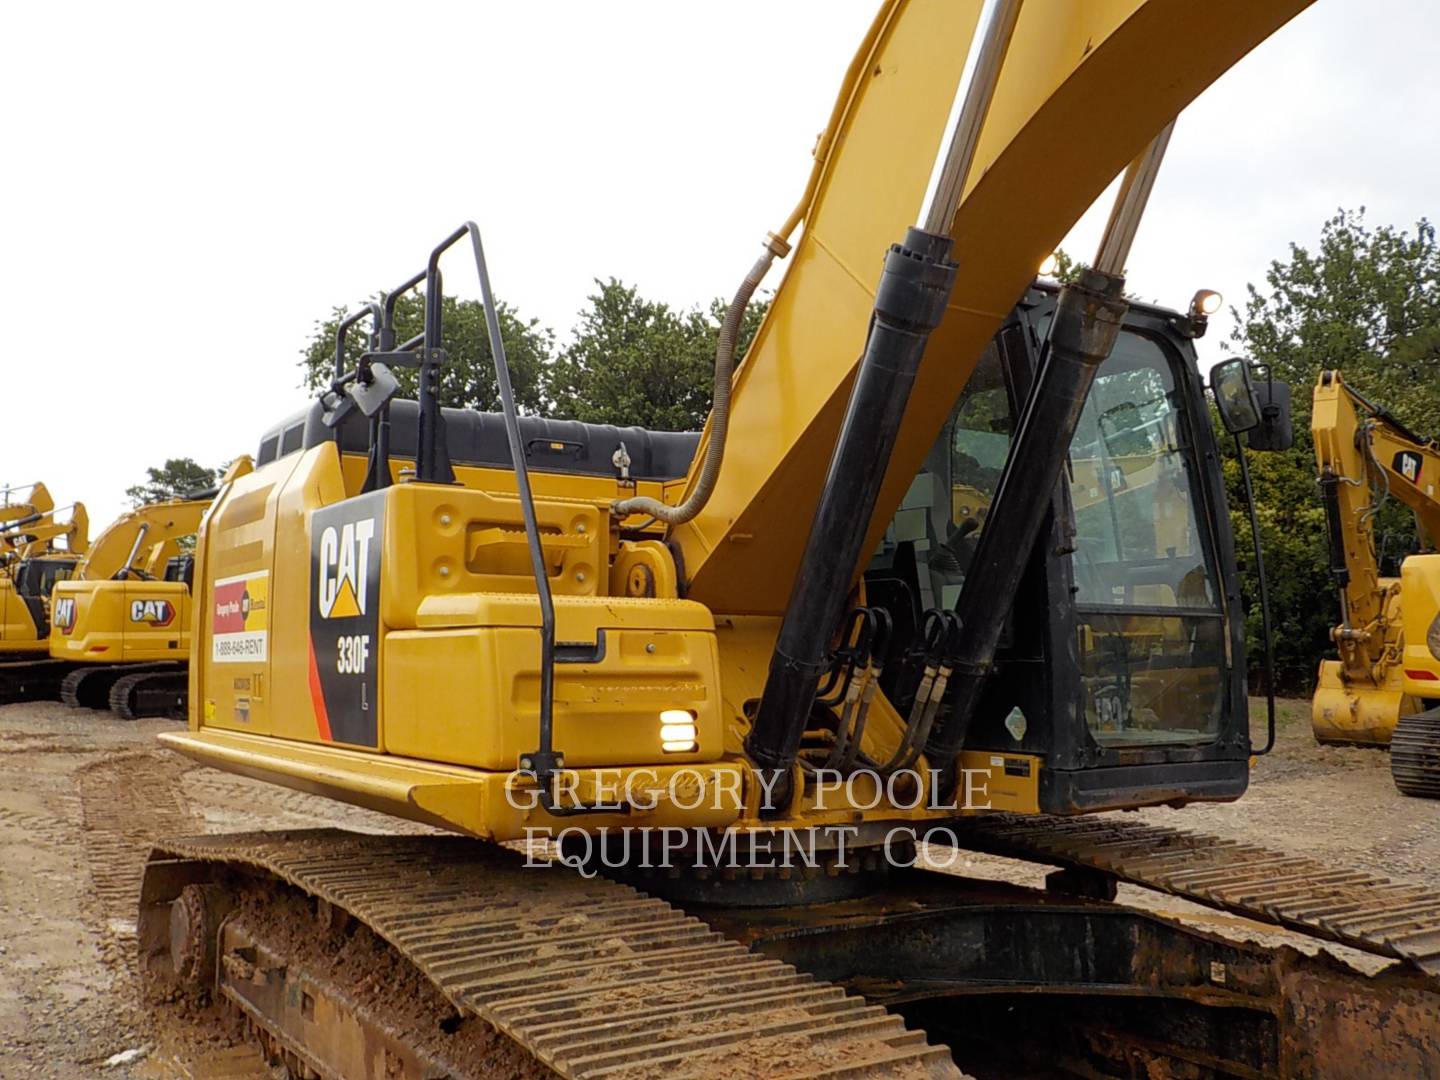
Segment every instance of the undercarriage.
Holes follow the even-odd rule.
[[[155,997],[214,1007],[241,1024],[264,1054],[306,1077],[573,1076],[1148,1076],[1215,1077],[1431,1075],[1440,1064],[1440,985],[1415,962],[1346,961],[1293,934],[1236,934],[1235,927],[1113,902],[1114,876],[1069,859],[1040,889],[897,866],[884,874],[884,888],[846,900],[767,907],[673,905],[631,887],[516,851],[455,837],[383,837],[322,831],[186,838],[158,845],[146,870],[139,927],[142,964]],[[821,877],[848,872],[831,864]]]

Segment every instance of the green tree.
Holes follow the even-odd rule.
[[[572,341],[560,352],[548,370],[548,393],[555,416],[597,423],[632,424],[663,430],[693,430],[703,425],[711,404],[715,348],[727,303],[717,298],[707,309],[678,310],[665,303],[644,299],[635,288],[613,278],[594,282],[599,290],[590,296],[588,306],[580,312]],[[768,301],[756,298],[747,310],[737,341],[737,362],[743,356],[768,307]]]
[[[1371,400],[1387,405],[1409,425],[1425,433],[1440,429],[1440,250],[1433,225],[1422,218],[1411,232],[1391,226],[1367,227],[1363,209],[1339,211],[1323,224],[1318,251],[1291,244],[1288,260],[1272,262],[1263,288],[1249,285],[1243,314],[1232,308],[1237,324],[1231,335],[1232,348],[1272,367],[1276,377],[1289,381],[1293,386],[1297,428],[1307,428],[1311,410],[1310,390],[1322,369],[1340,368],[1349,383]]]
[[[1253,454],[1250,458],[1275,623],[1278,676],[1285,690],[1309,692],[1320,659],[1333,651],[1328,634],[1339,616],[1337,586],[1329,574],[1324,512],[1315,483],[1314,451],[1310,435],[1311,389],[1322,369],[1340,368],[1349,384],[1423,433],[1440,429],[1440,254],[1433,225],[1422,219],[1411,232],[1389,226],[1367,227],[1362,210],[1340,211],[1324,223],[1317,251],[1291,244],[1289,258],[1272,262],[1263,286],[1249,285],[1243,313],[1232,309],[1237,324],[1228,347],[1270,367],[1276,378],[1290,382],[1295,412],[1295,447],[1288,454]],[[1249,525],[1244,516],[1237,461],[1227,445],[1225,466],[1247,606],[1247,646],[1252,673],[1259,669],[1260,651],[1258,585],[1248,550]],[[1380,511],[1376,529],[1382,556],[1414,550],[1414,518],[1393,499]]]
[[[441,373],[441,404],[495,412],[500,406],[483,306],[479,302],[446,296],[442,302],[442,346],[448,355]],[[545,410],[543,375],[553,348],[553,333],[534,319],[526,319],[504,302],[497,302],[498,316],[516,402],[521,412],[536,413]],[[335,373],[335,331],[347,310],[336,307],[328,319],[316,320],[314,337],[301,353],[305,387],[314,391],[329,384]],[[423,331],[423,297],[410,293],[400,299],[396,306],[395,324],[398,344]],[[346,342],[346,366],[351,370],[367,345],[369,319],[351,329]],[[416,371],[396,368],[402,396],[416,396]]]
[[[215,486],[223,470],[203,467],[190,457],[167,459],[161,467],[147,468],[148,480],[143,483],[134,485],[126,489],[126,495],[137,508],[155,502],[180,498],[194,492]]]

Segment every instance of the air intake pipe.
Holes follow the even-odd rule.
[[[831,639],[842,616],[876,501],[929,335],[940,322],[955,279],[956,267],[949,259],[951,238],[912,226],[902,244],[893,245],[887,253],[865,347],[772,659],[753,727],[746,741],[747,753],[760,768],[777,772],[782,782],[768,809],[779,810],[776,800],[785,801],[783,782],[794,763],[822,674],[827,670]]]
[[[1004,624],[1051,505],[1051,494],[1059,481],[1078,422],[1099,366],[1110,354],[1129,305],[1123,300],[1124,277],[1086,268],[1076,282],[1062,288],[1036,375],[1022,410],[1014,443],[1003,469],[957,604],[963,627],[950,682],[949,717],[928,742],[926,752],[934,767],[948,769],[958,754],[992,665]]]

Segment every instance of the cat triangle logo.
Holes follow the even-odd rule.
[[[328,615],[329,618],[339,618],[357,616],[361,613],[352,584],[349,578],[341,581],[338,593]]]
[[[352,617],[366,614],[370,567],[371,545],[376,536],[376,520],[366,518],[342,524],[339,528],[327,525],[320,536],[317,564],[318,573],[317,604],[320,616],[325,619]]]

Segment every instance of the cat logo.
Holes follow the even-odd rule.
[[[72,597],[63,597],[55,599],[53,618],[54,625],[63,633],[68,634],[72,631],[75,625],[77,614],[76,600]]]
[[[175,616],[175,610],[170,601],[162,599],[138,599],[131,602],[130,618],[132,622],[147,624],[158,628],[169,627]]]
[[[1422,458],[1418,453],[1411,451],[1399,451],[1393,459],[1393,468],[1412,483],[1418,484],[1422,466]]]
[[[317,600],[320,616],[325,619],[352,617],[366,614],[369,588],[370,560],[370,546],[376,531],[375,519],[363,518],[337,526],[331,525],[324,528],[319,542]]]

